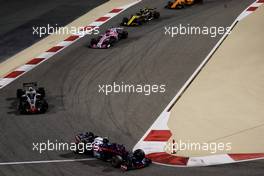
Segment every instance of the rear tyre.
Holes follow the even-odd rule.
[[[124,26],[126,26],[128,23],[129,19],[125,17],[126,18],[123,18],[121,25]]]
[[[119,33],[119,38],[122,39],[126,39],[128,36],[128,32],[126,31],[121,31],[123,32]]]
[[[145,20],[144,20],[141,18],[137,20],[137,23],[139,26],[143,24]]]
[[[148,166],[152,163],[152,160],[147,158],[144,159],[147,167]]]
[[[110,37],[110,38],[107,45],[106,44],[107,48],[108,48],[112,47],[114,44],[116,40],[114,37]]]
[[[77,154],[81,154],[81,153],[77,146],[78,146],[78,143],[75,143],[76,149],[75,151],[74,149],[74,153]]]
[[[45,97],[46,95],[45,93],[45,89],[43,87],[39,87],[41,88],[38,88],[37,93],[38,93],[42,96],[40,97]]]
[[[121,156],[119,155],[117,155],[113,157],[111,163],[112,166],[116,168],[120,167],[122,163],[123,160]]]
[[[158,19],[160,17],[160,13],[156,11],[154,11],[153,14],[154,19]]]
[[[194,2],[198,4],[203,4],[203,0],[195,0]]]
[[[184,7],[184,5],[179,5],[178,4],[177,9],[183,9]]]
[[[90,44],[91,49],[94,45],[97,45],[97,39],[93,38],[92,37]]]
[[[165,8],[171,8],[171,7],[173,3],[170,1],[169,1],[167,5],[166,4]]]
[[[17,93],[16,94],[17,98],[21,98],[22,95],[24,95],[24,91],[21,89],[17,89]]]
[[[37,107],[38,108],[40,109],[39,113],[45,113],[48,109],[48,103],[43,99],[44,100],[39,100]]]
[[[26,114],[27,113],[26,109],[29,108],[28,105],[28,103],[22,100],[21,99],[18,106],[18,110],[20,114]]]

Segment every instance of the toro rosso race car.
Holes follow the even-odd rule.
[[[203,0],[174,0],[174,2],[170,1],[168,3],[165,7],[165,8],[172,9],[181,9],[185,7],[185,6],[189,6],[194,4],[197,3],[203,3]]]
[[[76,142],[76,144],[81,143],[81,142],[86,144],[92,142],[92,146],[91,150],[85,152],[85,153],[90,155],[98,159],[99,159],[110,162],[113,167],[122,169],[124,171],[143,168],[148,166],[151,164],[151,160],[145,157],[145,154],[143,150],[139,149],[132,152],[127,151],[124,145],[122,145],[115,143],[110,143],[108,139],[106,138],[95,136],[93,133],[89,132],[85,132],[87,133],[82,133],[75,136]]]
[[[29,113],[33,114],[34,113],[44,113],[46,112],[48,108],[48,104],[44,98],[45,96],[45,92],[44,88],[41,87],[37,88],[37,84],[36,82],[33,82],[29,83],[23,83],[23,89],[17,89],[17,91],[16,95],[19,101],[18,106],[18,110],[21,114],[25,114]]]
[[[146,22],[150,21],[154,19],[158,19],[160,17],[160,13],[156,11],[154,10],[156,9],[145,8],[144,9],[140,9],[140,12],[136,13],[136,15],[131,15],[131,17],[129,18],[125,18],[127,17],[123,18],[123,19],[120,25],[123,26],[137,26],[141,25]]]
[[[112,46],[118,41],[122,39],[126,39],[128,37],[128,33],[126,30],[125,32],[123,28],[111,28],[107,30],[106,30],[105,34],[101,35],[97,38],[93,38],[90,43],[90,48],[104,48],[102,49],[110,48]]]

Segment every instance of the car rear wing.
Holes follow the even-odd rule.
[[[27,83],[23,83],[23,87],[37,87],[37,82],[29,82]]]

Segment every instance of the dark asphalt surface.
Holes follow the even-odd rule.
[[[244,10],[253,0],[211,0],[202,5],[195,6],[179,11],[167,10],[163,9],[164,3],[159,1],[146,0],[131,8],[102,27],[100,31],[104,31],[107,27],[117,25],[123,17],[135,12],[142,6],[157,7],[162,15],[160,19],[137,28],[128,28],[129,38],[116,44],[113,48],[106,50],[96,50],[87,48],[91,36],[85,37],[61,52],[46,62],[9,85],[0,91],[0,149],[0,162],[81,158],[69,152],[52,151],[41,154],[32,150],[32,142],[49,141],[72,141],[74,134],[83,131],[92,131],[96,134],[109,137],[111,141],[125,144],[128,148],[132,148],[175,95],[180,88],[221,37],[212,38],[208,36],[180,36],[173,38],[164,35],[164,26],[176,26],[181,23],[202,26],[229,26],[243,9]],[[262,176],[264,170],[263,161],[198,168],[176,168],[154,165],[144,169],[123,173],[117,169],[111,168],[109,163],[95,160],[83,162],[36,164],[5,166],[0,166],[0,175],[20,175],[50,175],[54,176],[89,175],[115,176],[120,175],[159,175],[202,176],[252,176]],[[37,81],[47,89],[47,99],[50,105],[49,113],[42,115],[18,115],[15,109],[16,103],[15,94],[16,90],[24,82]],[[98,92],[98,85],[112,83],[113,81],[137,84],[166,84],[166,94],[152,94],[148,96],[137,94],[116,94],[106,96]]]
[[[47,36],[45,35],[41,37],[37,35],[32,35],[33,31],[34,31],[32,27],[46,27],[48,23],[51,26],[57,27],[64,26],[73,21],[77,18],[86,13],[90,10],[99,5],[108,1],[108,0],[53,0],[38,1],[34,0],[25,0],[21,1],[17,0],[0,0],[0,39],[1,37],[0,44],[0,62],[6,59],[28,47]]]

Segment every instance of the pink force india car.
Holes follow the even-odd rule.
[[[128,36],[128,32],[126,31],[122,28],[111,28],[107,30],[106,31],[103,35],[98,36],[100,37],[94,38],[92,39],[89,46],[91,48],[100,48],[104,49],[109,48],[112,46],[118,41],[122,39],[126,39]]]

